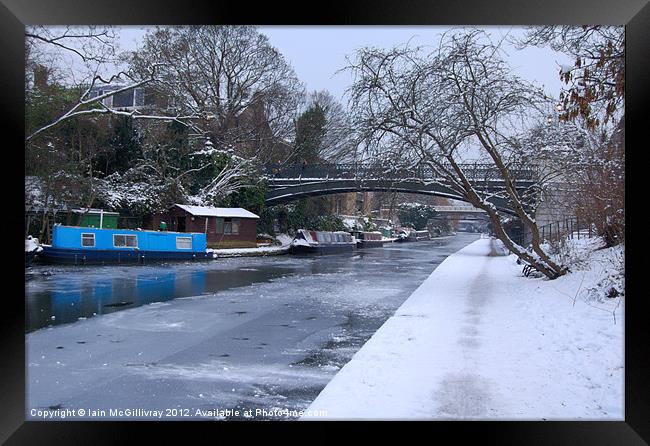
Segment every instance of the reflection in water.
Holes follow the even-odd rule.
[[[89,267],[85,270],[60,270],[53,274],[40,274],[30,271],[31,277],[26,286],[26,328],[28,332],[52,325],[74,322],[82,318],[86,318],[147,304],[166,301],[176,298],[216,293],[223,290],[245,286],[258,282],[263,282],[295,272],[293,268],[279,267],[268,265],[263,269],[241,268],[229,270],[220,269],[216,270],[202,268],[188,269],[186,265],[178,267],[142,267],[134,266],[129,268],[109,269],[110,267]]]
[[[399,275],[402,281],[407,274],[418,272],[416,282],[421,282],[420,273],[426,273],[432,269],[431,263],[439,263],[448,253],[443,253],[432,261],[435,248],[448,242],[436,240],[424,242],[389,245],[385,248],[362,250],[350,253],[321,256],[298,256],[240,258],[200,263],[176,263],[141,266],[35,266],[28,269],[26,280],[26,328],[28,332],[49,326],[74,322],[81,318],[88,318],[157,302],[162,302],[177,298],[213,294],[230,289],[249,286],[255,283],[267,282],[286,276],[305,278],[336,274],[341,286],[353,282],[363,289],[369,287],[374,275]],[[313,292],[311,286],[304,287],[305,281],[298,281],[305,296]],[[288,280],[285,284],[289,293],[296,285]]]

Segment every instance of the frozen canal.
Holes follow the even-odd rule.
[[[28,269],[26,285],[27,319],[27,419],[42,419],[49,415],[58,420],[67,410],[67,419],[228,419],[232,418],[293,419],[292,411],[304,410],[337,372],[445,257],[477,239],[477,234],[462,234],[427,242],[392,244],[382,249],[369,249],[351,254],[314,257],[279,256],[221,259],[211,262],[146,266],[68,267],[35,267]],[[116,415],[115,410],[131,410]]]

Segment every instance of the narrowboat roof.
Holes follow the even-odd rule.
[[[162,234],[177,234],[186,236],[194,234],[204,234],[200,232],[186,232],[164,231],[141,229],[115,228],[99,228],[80,226],[64,225],[56,223],[53,228],[61,227],[62,228],[71,228],[82,229],[88,232],[96,231],[109,232],[126,232],[137,233],[150,232]]]
[[[70,211],[74,213],[85,214],[99,214],[103,213],[105,215],[119,215],[119,212],[107,211],[100,209],[95,209],[93,208],[89,209],[85,208],[81,208],[79,209],[73,209]]]
[[[242,218],[259,219],[259,216],[242,208],[226,208],[212,207],[188,205],[178,204],[173,205],[176,206],[195,216],[209,216],[231,218]]]

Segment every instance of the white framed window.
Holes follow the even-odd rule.
[[[137,235],[117,234],[113,234],[113,247],[137,247]]]
[[[178,236],[177,238],[176,236],[176,248],[179,249],[192,249],[192,239],[193,238],[189,237]]]
[[[81,246],[84,247],[95,247],[95,234],[93,233],[82,233],[81,236]]]

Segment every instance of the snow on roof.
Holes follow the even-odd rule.
[[[178,204],[175,205],[195,216],[210,216],[232,218],[246,218],[259,219],[259,216],[242,208],[226,208],[212,207],[188,205]]]

